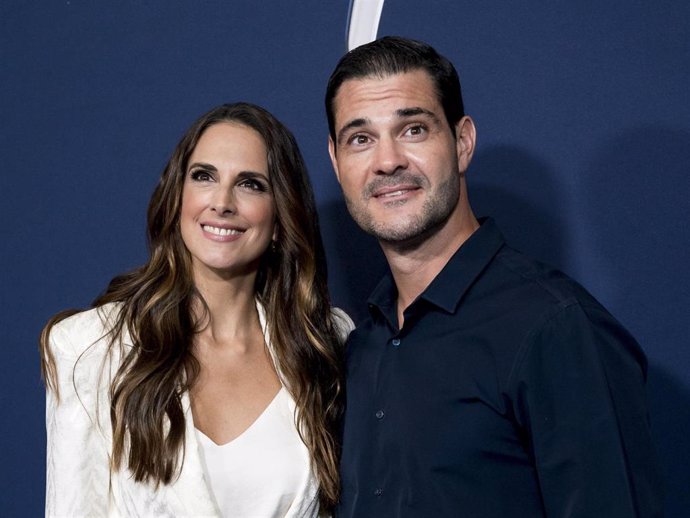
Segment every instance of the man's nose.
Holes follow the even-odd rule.
[[[381,138],[378,143],[374,151],[374,160],[373,165],[374,173],[379,174],[387,175],[394,174],[397,170],[408,168],[408,160],[402,144],[397,142],[394,138]]]

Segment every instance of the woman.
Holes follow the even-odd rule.
[[[314,516],[327,511],[338,499],[337,432],[342,406],[341,343],[353,324],[343,312],[331,312],[326,283],[326,268],[313,196],[302,157],[290,132],[265,110],[247,103],[218,106],[195,122],[177,146],[152,197],[148,212],[149,260],[143,267],[115,278],[89,311],[60,313],[48,323],[41,336],[42,369],[47,385],[47,424],[48,442],[46,515],[50,516]]]

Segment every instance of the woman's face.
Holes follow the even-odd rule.
[[[257,271],[260,257],[266,250],[274,236],[276,227],[274,201],[268,170],[266,146],[262,138],[255,130],[237,123],[219,123],[206,128],[189,159],[183,186],[180,225],[181,236],[191,255],[195,279],[213,273],[228,276],[254,275]]]

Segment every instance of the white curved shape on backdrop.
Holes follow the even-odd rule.
[[[348,24],[348,34],[347,41],[348,51],[376,39],[383,6],[385,0],[351,0]]]

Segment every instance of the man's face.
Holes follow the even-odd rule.
[[[429,75],[423,69],[381,78],[372,76],[344,81],[335,97],[334,106],[336,141],[329,140],[329,152],[350,213],[360,227],[383,242],[402,243],[432,234],[445,223],[457,207],[461,188],[461,174],[467,167],[471,154],[467,157],[461,137],[457,142],[449,126]]]

